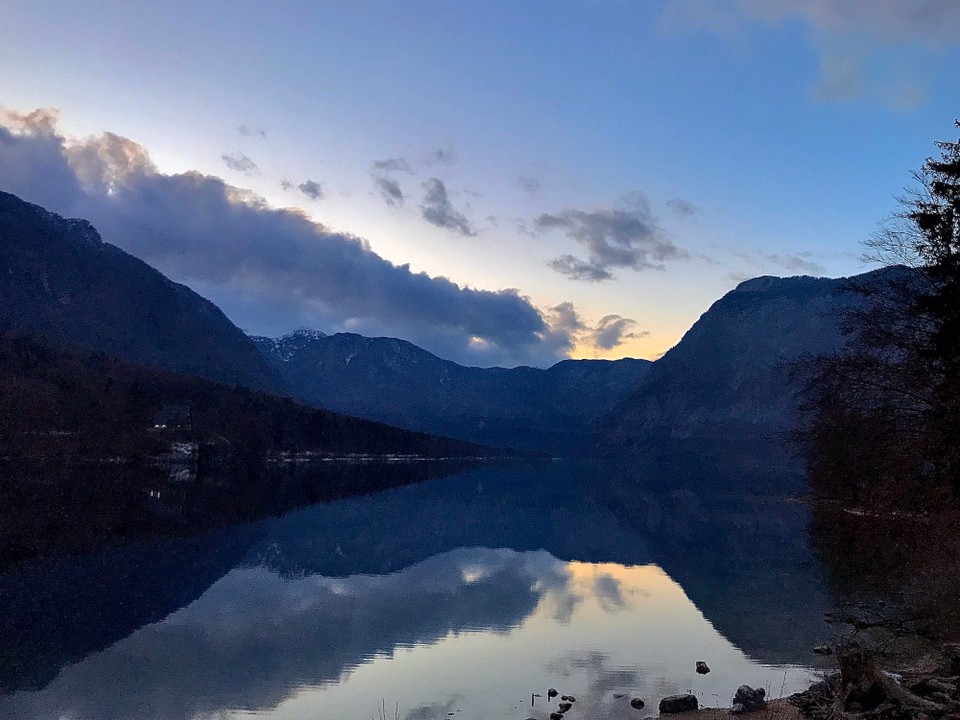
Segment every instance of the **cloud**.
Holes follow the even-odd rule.
[[[221,157],[225,165],[230,169],[246,175],[250,175],[258,172],[258,167],[250,158],[240,151],[236,151],[229,154],[223,154]]]
[[[636,270],[664,269],[663,262],[687,257],[687,253],[677,247],[667,238],[650,210],[648,201],[642,193],[637,192],[624,197],[620,207],[590,211],[567,209],[557,213],[540,215],[533,224],[540,234],[558,230],[585,248],[588,256],[585,260],[572,255],[563,255],[551,261],[550,266],[555,270],[576,280],[596,282],[613,279],[613,268],[628,268]]]
[[[237,129],[238,134],[244,137],[255,137],[266,138],[266,133],[264,129],[254,128],[246,124],[241,124]]]
[[[550,309],[549,314],[550,324],[552,328],[563,331],[571,335],[578,333],[586,328],[582,319],[571,302],[565,301]]]
[[[598,282],[612,279],[614,274],[598,263],[590,262],[579,259],[567,253],[552,260],[547,264],[554,270],[575,280],[591,282]]]
[[[805,251],[794,254],[785,254],[771,253],[764,251],[758,251],[751,253],[739,253],[735,255],[757,267],[766,268],[772,266],[796,274],[824,275],[826,268],[814,259],[813,253]]]
[[[611,350],[623,344],[626,340],[650,336],[649,332],[635,330],[639,324],[634,320],[616,315],[608,315],[602,318],[595,327],[590,327],[579,314],[572,303],[567,301],[549,309],[545,314],[551,328],[562,337],[571,338],[574,342],[592,347],[599,351]]]
[[[476,234],[467,218],[460,212],[454,208],[450,202],[446,186],[442,180],[434,177],[421,184],[425,191],[425,196],[420,205],[423,218],[428,222],[438,227],[455,231],[466,236],[472,236]]]
[[[523,191],[533,194],[539,191],[541,187],[541,182],[538,178],[531,176],[518,176],[518,184]]]
[[[402,157],[397,157],[374,162],[372,166],[372,172],[376,172],[389,173],[399,171],[409,173],[413,172],[407,160]]]
[[[649,336],[649,331],[634,331],[638,324],[635,320],[613,314],[603,317],[589,335],[588,339],[595,348],[602,350],[609,350],[619,346],[629,339],[641,338]]]
[[[455,164],[456,160],[455,152],[451,149],[445,149],[441,148],[428,153],[424,161],[425,165],[429,166],[437,164],[440,164],[449,166]]]
[[[287,191],[294,187],[294,184],[290,181],[285,179],[281,179],[280,184],[281,188],[285,191]]]
[[[698,207],[688,200],[681,198],[675,198],[670,200],[665,204],[673,211],[676,216],[681,217],[690,217],[698,212]]]
[[[82,140],[68,140],[57,132],[54,112],[24,113],[0,112],[0,187],[65,216],[88,218],[106,240],[149,262],[176,281],[186,283],[218,304],[235,323],[256,334],[276,335],[303,324],[333,332],[343,330],[402,337],[458,362],[482,365],[548,365],[566,356],[572,339],[562,330],[552,328],[541,312],[516,289],[492,291],[459,286],[448,279],[415,272],[406,265],[396,265],[373,252],[366,240],[319,225],[296,210],[270,208],[261,197],[230,185],[219,178],[191,172],[169,175],[158,172],[145,149],[131,140],[109,133]],[[426,207],[442,216],[443,203]]]
[[[381,196],[388,205],[403,205],[405,197],[399,184],[395,179],[388,177],[375,177],[374,182]]]
[[[369,173],[373,179],[375,186],[383,200],[390,206],[403,205],[405,198],[399,183],[392,175],[392,173],[400,172],[412,174],[413,170],[407,160],[402,157],[397,157],[373,162]]]
[[[743,13],[753,18],[770,23],[781,23],[799,17],[818,31],[862,35],[887,45],[915,42],[941,49],[960,43],[960,4],[940,0],[914,0],[907,2],[900,0],[742,0],[737,4]]]
[[[320,184],[313,180],[307,180],[298,185],[298,188],[304,195],[312,200],[321,200],[324,196],[324,192]]]
[[[922,102],[929,78],[937,75],[941,55],[960,46],[960,3],[933,0],[742,0],[719,3],[700,0],[681,0],[668,6],[664,15],[664,26],[671,28],[702,28],[729,38],[743,36],[750,25],[778,26],[798,22],[810,27],[813,47],[819,58],[820,76],[812,96],[819,100],[848,100],[866,96],[889,106],[902,107]]]

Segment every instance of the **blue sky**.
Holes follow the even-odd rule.
[[[655,357],[671,346],[710,304],[742,279],[761,274],[845,275],[863,271],[860,243],[886,218],[937,139],[956,137],[953,120],[960,115],[960,3],[941,0],[719,0],[551,2],[52,2],[9,0],[0,7],[0,125],[0,187],[67,215],[88,215],[107,238],[214,300],[244,330],[273,335],[301,326],[405,337],[443,356],[472,364],[548,364],[562,357]]]

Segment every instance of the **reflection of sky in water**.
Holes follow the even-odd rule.
[[[249,712],[276,718],[328,718],[366,720],[377,717],[379,701],[385,700],[389,719],[398,702],[402,719],[457,718],[546,718],[551,708],[544,696],[551,685],[578,698],[571,720],[637,713],[626,706],[632,693],[646,699],[651,709],[663,695],[691,690],[707,705],[725,704],[740,683],[765,686],[774,695],[796,690],[809,675],[801,669],[763,667],[750,660],[716,631],[676,584],[658,567],[559,561],[548,553],[476,548],[445,552],[392,574],[329,578],[314,574],[283,578],[263,567],[233,569],[191,605],[62,671],[45,690],[0,698],[0,717],[145,718],[245,717]],[[700,677],[693,670],[697,659],[706,660],[714,672]],[[544,695],[531,709],[530,694],[535,691]]]

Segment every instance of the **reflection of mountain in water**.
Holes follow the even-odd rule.
[[[612,479],[604,468],[549,463],[533,468],[489,468],[423,484],[299,510],[280,518],[224,530],[190,541],[163,542],[137,551],[123,551],[62,566],[33,568],[30,583],[12,575],[0,578],[5,598],[9,588],[13,611],[4,613],[5,657],[40,657],[32,683],[46,681],[58,666],[82,656],[82,649],[102,647],[189,601],[241,558],[242,576],[253,583],[270,569],[289,579],[321,577],[301,591],[331,598],[338,576],[375,591],[379,580],[354,581],[356,575],[404,572],[429,573],[430,569],[464,561],[457,548],[510,548],[517,551],[546,550],[553,558],[632,565],[656,562],[682,583],[685,592],[728,639],[752,656],[767,662],[809,662],[809,647],[818,637],[824,596],[803,540],[805,508],[777,501],[724,501],[683,491],[655,494]],[[356,645],[328,666],[321,657],[313,658],[309,679],[291,675],[283,682],[283,663],[265,652],[254,673],[275,673],[274,683],[314,682],[366,655],[473,627],[509,627],[528,614],[541,598],[518,565],[505,562],[478,584],[465,583],[463,573],[450,575],[463,587],[437,585],[435,595],[413,596],[424,610],[399,611],[411,599],[398,590],[378,608],[373,604],[362,628],[342,617],[332,621],[356,633]],[[226,602],[234,621],[241,622],[251,608]],[[81,617],[79,625],[51,621],[56,615]],[[97,582],[84,582],[91,568],[100,566]],[[193,607],[209,608],[215,601],[204,596]],[[195,654],[184,634],[181,653]],[[171,561],[178,542],[184,562]],[[305,597],[290,597],[278,602],[300,603]],[[22,674],[9,684],[23,687]],[[53,590],[39,591],[46,579]],[[332,641],[316,638],[320,647]]]
[[[148,622],[155,622],[194,600],[242,559],[272,525],[272,521],[234,525],[184,539],[177,537],[249,518],[256,518],[338,495],[344,488],[375,489],[420,481],[462,469],[462,463],[323,463],[318,466],[283,468],[258,479],[243,478],[238,488],[216,474],[189,485],[164,483],[157,479],[159,471],[94,469],[70,473],[63,483],[38,483],[45,495],[6,505],[2,540],[29,545],[39,553],[56,553],[57,561],[32,561],[0,573],[0,598],[4,599],[0,620],[0,692],[42,686],[52,679],[61,666],[112,644]],[[106,542],[113,543],[111,549],[88,554]],[[117,546],[118,536],[127,535],[128,543]],[[175,538],[144,542],[141,537]],[[37,519],[37,506],[44,508],[45,517]],[[78,557],[58,558],[75,552]]]
[[[563,563],[547,553],[463,548],[441,554],[389,575],[281,577],[263,567],[236,568],[190,606],[63,671],[43,692],[13,695],[0,710],[18,717],[83,717],[91,720],[189,718],[232,710],[273,711],[293,697],[320,704],[327,714],[359,717],[358,703],[382,690],[386,674],[404,677],[403,707],[456,690],[469,713],[485,708],[499,716],[540,681],[577,688],[581,709],[591,716],[617,715],[611,692],[628,689],[652,697],[679,691],[690,681],[705,700],[736,686],[742,677],[780,683],[780,671],[759,669],[715,631],[671,579],[655,566],[625,567],[618,564]],[[422,670],[435,651],[456,671],[453,685]],[[693,660],[705,651],[717,668],[711,678],[693,680]],[[789,671],[791,688],[806,674]],[[545,702],[534,712],[544,717],[550,709]],[[493,653],[481,649],[490,642],[499,646]],[[396,655],[395,662],[385,669],[383,659]]]
[[[188,607],[168,617],[163,623],[146,627],[110,649],[64,671],[44,694],[13,697],[15,712],[41,717],[65,714],[87,718],[186,718],[227,708],[273,708],[299,686],[335,682],[341,675],[377,654],[392,653],[395,647],[434,642],[448,633],[476,628],[506,630],[533,611],[544,591],[564,586],[563,565],[543,552],[527,559],[509,551],[460,550],[419,563],[395,575],[332,579],[312,575],[284,580],[266,569],[243,568],[232,571]]]
[[[286,574],[317,572],[327,575],[388,572],[449,549],[466,546],[507,547],[519,550],[545,549],[562,559],[629,564],[655,563],[665,568],[721,632],[749,654],[768,662],[810,662],[809,649],[823,641],[827,629],[821,618],[828,601],[806,540],[807,506],[783,499],[701,495],[686,487],[665,492],[650,491],[619,470],[597,465],[550,464],[529,468],[485,469],[428,484],[397,489],[371,498],[306,509],[286,516],[247,561],[267,564]]]

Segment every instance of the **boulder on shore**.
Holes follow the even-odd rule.
[[[731,714],[738,714],[746,712],[751,712],[762,709],[766,707],[765,691],[764,688],[753,688],[747,685],[741,685],[737,690],[734,696],[732,705]]]
[[[707,674],[711,671],[709,667],[705,661],[699,660],[701,661],[696,661],[696,672],[699,674]]]
[[[663,698],[659,704],[659,710],[660,714],[672,714],[698,710],[699,708],[699,703],[695,695],[689,694],[680,694]]]

